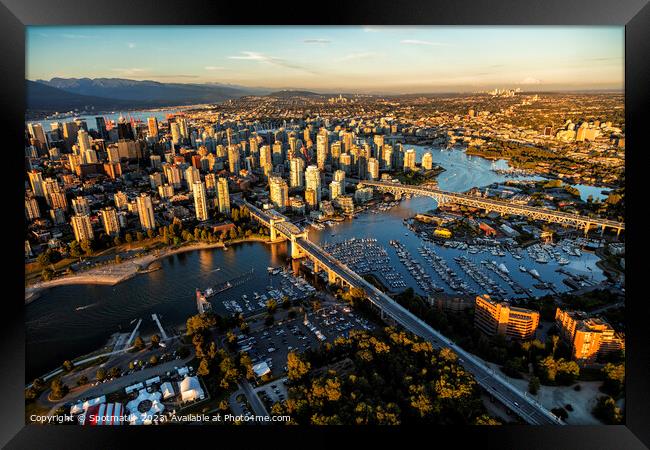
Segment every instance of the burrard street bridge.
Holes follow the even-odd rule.
[[[307,258],[313,263],[314,273],[327,272],[328,283],[361,290],[374,308],[379,311],[382,319],[401,326],[412,333],[431,343],[433,347],[438,349],[446,347],[453,349],[459,357],[458,361],[473,375],[475,379],[487,392],[528,423],[537,425],[564,424],[558,418],[525,392],[520,390],[479,358],[465,351],[360,276],[319,246],[309,240],[307,231],[290,222],[288,218],[274,210],[263,210],[244,200],[234,201],[249,211],[251,218],[269,228],[272,242],[286,239],[290,244],[291,257],[295,259]]]
[[[624,223],[610,220],[593,218],[582,215],[556,211],[544,208],[517,204],[502,200],[490,199],[467,194],[451,192],[429,187],[413,186],[389,182],[360,180],[358,185],[372,187],[378,190],[395,194],[402,194],[407,193],[415,195],[426,196],[433,198],[440,204],[451,203],[477,208],[490,212],[523,216],[538,220],[584,229],[586,234],[591,227],[600,228],[603,233],[607,227],[616,231],[617,235],[626,228]]]

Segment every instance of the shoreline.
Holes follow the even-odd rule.
[[[152,254],[146,255],[121,263],[89,270],[83,273],[70,275],[52,280],[38,282],[25,287],[25,305],[37,300],[43,291],[54,287],[70,285],[106,285],[113,286],[136,276],[141,273],[147,273],[147,269],[155,262],[163,258],[190,251],[220,248],[226,248],[232,245],[254,242],[273,244],[270,240],[258,237],[251,237],[233,240],[227,243],[204,243],[185,245],[180,247],[164,249]]]

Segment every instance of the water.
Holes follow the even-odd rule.
[[[249,282],[216,295],[209,300],[218,313],[227,313],[221,302],[230,298],[241,298],[241,294],[249,294],[253,291],[263,293],[271,282],[267,269],[268,265],[277,266],[284,264],[287,256],[285,244],[268,245],[259,243],[246,243],[233,246],[227,252],[220,249],[200,250],[177,254],[160,260],[162,269],[137,276],[115,286],[87,285],[61,286],[44,292],[41,297],[26,306],[26,353],[28,364],[26,368],[26,379],[30,380],[55,368],[64,361],[95,350],[104,345],[111,334],[119,331],[130,332],[136,324],[130,322],[138,318],[143,319],[140,330],[143,335],[159,333],[157,327],[151,318],[152,313],[158,314],[164,327],[181,327],[188,317],[196,313],[195,288],[204,289],[233,278],[253,268],[255,275]]]
[[[85,120],[89,129],[97,130],[95,117],[104,117],[112,120],[117,123],[119,117],[122,116],[128,120],[130,115],[135,121],[140,120],[146,123],[146,122],[149,117],[156,117],[159,122],[168,120],[165,118],[169,114],[179,113],[180,109],[166,109],[168,110],[144,111],[128,111],[122,112],[100,113],[89,115],[83,115],[79,116],[75,115],[67,116],[56,119],[46,119],[30,121],[26,123],[38,123],[42,124],[45,130],[49,130],[49,124],[55,122],[65,122],[72,121],[75,119]]]
[[[161,260],[162,269],[138,276],[116,286],[67,286],[51,289],[26,307],[26,346],[27,358],[26,377],[28,381],[55,368],[64,361],[95,350],[104,345],[111,334],[118,331],[130,332],[135,324],[130,324],[134,319],[142,318],[141,332],[146,335],[158,331],[150,317],[152,313],[160,314],[164,327],[182,326],[188,317],[196,313],[195,288],[203,289],[232,278],[254,267],[256,276],[250,282],[210,298],[215,310],[224,313],[223,300],[238,299],[255,291],[262,293],[271,282],[266,269],[286,262],[286,244],[270,246],[258,243],[235,245],[227,252],[219,249],[196,251],[172,256]],[[419,197],[403,201],[397,208],[377,214],[365,214],[354,220],[321,230],[310,229],[309,235],[316,243],[334,242],[353,237],[374,237],[385,247],[405,281],[420,292],[416,282],[396,257],[395,249],[387,243],[392,239],[400,240],[423,265],[438,285],[446,287],[417,252],[422,241],[403,225],[402,219],[436,208],[436,203],[432,198]],[[417,150],[418,160],[425,151],[432,151],[433,162],[448,169],[438,177],[439,187],[444,190],[463,191],[510,179],[492,172],[492,161],[468,156],[463,151],[432,149],[421,146],[406,146]],[[513,279],[539,295],[547,293],[531,287],[536,281],[518,270],[519,264],[538,270],[543,280],[554,284],[559,291],[569,289],[561,282],[562,276],[556,272],[557,263],[537,264],[524,251],[522,260],[516,260],[508,253],[502,258],[486,253],[466,256],[475,261],[481,270],[507,289],[504,281],[481,266],[480,259],[494,260],[507,266]],[[594,254],[584,253],[581,258],[563,256],[571,261],[564,269],[590,276],[596,281],[605,278],[595,264],[598,258]],[[436,246],[437,253],[445,258],[450,268],[460,270],[453,257],[466,252]],[[507,162],[502,160],[494,163],[497,168],[507,168]]]

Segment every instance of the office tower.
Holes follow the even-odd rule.
[[[77,142],[78,125],[74,122],[64,122],[62,125],[62,129],[63,139],[65,140],[67,148],[71,149],[73,144]]]
[[[317,144],[316,148],[317,152],[317,167],[322,170],[324,170],[327,163],[328,155],[329,151],[328,140],[328,133],[326,129],[321,129],[317,136]]]
[[[72,200],[72,208],[74,214],[83,215],[90,215],[91,212],[88,200],[84,197],[77,197]]]
[[[539,324],[539,312],[523,308],[515,307],[506,302],[500,302],[493,300],[486,294],[475,298],[475,327],[489,336],[501,335],[507,338],[518,339],[532,339]]]
[[[332,143],[330,147],[332,163],[335,167],[338,167],[339,161],[340,156],[342,152],[342,144],[340,141],[336,141]]]
[[[264,168],[265,167],[269,165],[272,165],[272,161],[271,148],[267,145],[265,145],[260,148],[260,167]]]
[[[195,180],[193,186],[192,192],[194,199],[194,203],[196,215],[197,220],[202,221],[208,220],[209,217],[208,212],[208,207],[206,189],[205,184],[199,180]]]
[[[120,162],[120,157],[118,147],[117,145],[113,144],[114,145],[109,145],[107,148],[108,161],[112,163],[115,163]]]
[[[163,184],[163,178],[161,173],[159,172],[155,172],[149,176],[150,184],[151,188],[155,190],[156,189]]]
[[[148,134],[149,136],[157,139],[158,137],[159,131],[158,126],[158,122],[156,117],[151,117],[147,119],[148,129]]]
[[[355,136],[353,132],[348,131],[341,133],[341,140],[343,144],[343,151],[349,153],[351,150],[354,143]]]
[[[80,167],[83,162],[81,156],[74,154],[68,154],[68,158],[70,169],[73,172],[79,174],[80,172]]]
[[[91,148],[82,153],[83,157],[83,161],[87,164],[95,164],[99,163],[99,158],[98,160],[97,152],[93,149]]]
[[[239,145],[228,145],[228,155],[229,171],[234,174],[239,174],[240,170],[241,170]]]
[[[313,210],[317,209],[318,207],[319,202],[317,198],[316,191],[312,189],[307,188],[305,191],[305,201],[310,209]]]
[[[338,181],[332,181],[329,186],[330,194],[330,200],[332,201],[344,193],[342,187],[342,183]]]
[[[31,221],[40,218],[40,209],[36,198],[32,197],[26,197],[25,200],[25,206],[26,218]]]
[[[118,120],[117,128],[118,140],[134,140],[135,138],[131,124],[127,122],[125,118],[121,117]]]
[[[316,165],[311,165],[306,168],[305,174],[305,181],[306,189],[310,189],[315,192],[317,205],[321,200],[321,186],[320,171]]]
[[[339,165],[340,169],[344,171],[344,173],[348,175],[348,176],[351,175],[352,165],[352,157],[350,154],[346,153],[342,153],[340,156],[339,161]]]
[[[416,153],[414,149],[408,149],[404,154],[403,169],[405,172],[408,171],[414,171],[416,168]]]
[[[110,236],[115,236],[119,235],[120,231],[120,225],[117,213],[114,207],[106,207],[101,210],[102,223],[104,227],[105,233]]]
[[[86,131],[82,129],[78,131],[77,136],[80,154],[84,154],[86,152],[91,149],[91,143],[90,136],[87,131]]]
[[[150,197],[145,192],[136,198],[137,209],[141,226],[143,230],[155,229],[155,219],[152,201]]]
[[[182,176],[180,167],[175,164],[171,164],[165,163],[163,166],[163,172],[168,183],[172,185],[175,189],[179,189],[181,186],[181,180]]]
[[[304,170],[305,164],[303,159],[295,157],[289,161],[290,171],[290,187],[295,188],[293,187],[302,188],[304,185]]]
[[[387,170],[392,170],[393,154],[393,147],[390,145],[384,145],[382,149],[382,158],[380,162],[382,167]]]
[[[289,202],[288,192],[288,188],[287,184],[283,178],[276,176],[270,176],[269,181],[270,199],[276,210],[283,212],[286,208]]]
[[[172,198],[174,195],[174,189],[172,185],[169,184],[166,184],[158,186],[158,191],[160,198],[164,200]]]
[[[282,164],[284,161],[284,150],[282,142],[278,141],[277,141],[273,144],[272,151],[272,162],[274,166],[277,165]]]
[[[345,187],[346,187],[345,183],[346,179],[346,172],[343,170],[336,170],[333,174],[333,180],[341,183],[341,186],[344,193],[345,191]]]
[[[101,138],[107,140],[109,136],[108,137],[108,133],[106,123],[104,117],[95,117],[96,122],[97,130]]]
[[[60,208],[67,212],[68,206],[67,198],[64,192],[51,192],[49,197],[50,199],[50,203],[51,208]]]
[[[44,189],[44,182],[42,176],[42,172],[37,171],[33,170],[28,173],[29,179],[32,191],[36,197],[37,196],[41,197],[45,196]]]
[[[564,311],[557,307],[555,317],[555,321],[557,326],[560,331],[560,336],[570,349],[572,358],[580,364],[588,364],[596,362],[597,358],[612,352],[624,349],[624,341],[607,322],[600,318],[594,317],[589,317],[586,313],[578,311]]]
[[[218,200],[219,212],[223,214],[230,214],[230,200],[229,195],[228,182],[227,178],[220,177],[217,181],[217,196]]]
[[[371,156],[373,156],[378,159],[381,159],[383,147],[385,142],[384,141],[384,136],[382,135],[374,135],[373,138],[373,142],[375,150],[374,154]]]
[[[189,192],[193,191],[195,181],[200,181],[200,173],[197,168],[193,166],[189,166],[185,171],[184,176],[185,174],[185,179],[187,187]]]
[[[44,131],[42,126],[39,122],[38,124],[28,124],[28,130],[30,135],[34,140],[38,141],[39,147],[40,149],[45,150],[47,149],[48,145],[47,139]]]
[[[171,122],[170,125],[170,129],[172,137],[172,142],[175,146],[181,143],[181,133],[179,124],[176,122]]]
[[[66,218],[65,211],[60,208],[50,209],[50,216],[52,220],[54,225],[64,225],[66,222]]]
[[[162,167],[162,161],[160,155],[151,155],[150,158],[150,166],[155,169],[161,169]]]
[[[427,152],[423,154],[422,159],[422,168],[425,170],[432,170],[433,164],[432,158],[432,154],[431,152]]]
[[[208,194],[214,195],[216,192],[216,176],[214,173],[210,173],[205,176],[205,178],[206,190]]]
[[[92,240],[94,237],[93,231],[89,216],[86,214],[79,214],[72,217],[71,222],[72,227],[74,232],[75,238],[79,243],[85,240]]]
[[[129,202],[126,193],[122,192],[123,191],[118,191],[118,192],[114,194],[114,198],[115,206],[117,209],[122,210],[127,208]]]

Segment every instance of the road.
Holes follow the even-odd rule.
[[[243,380],[237,384],[246,396],[255,414],[259,416],[270,416],[265,406],[250,384],[247,380]]]
[[[563,424],[559,419],[535,400],[509,383],[503,376],[487,366],[485,362],[457,346],[451,341],[348,268],[318,246],[307,239],[302,238],[297,242],[306,252],[324,262],[342,279],[347,283],[362,289],[366,294],[369,300],[383,312],[397,323],[411,332],[432,343],[435,348],[449,347],[455,351],[459,357],[459,361],[474,377],[484,389],[527,422],[534,425]]]

